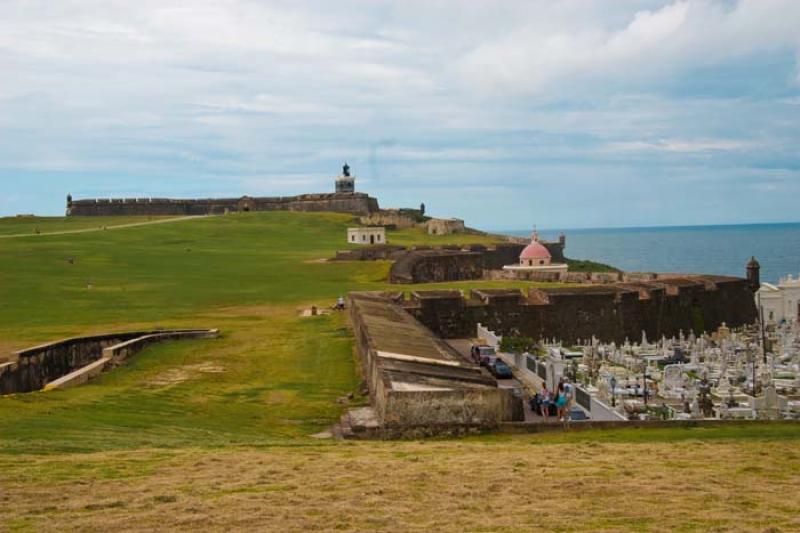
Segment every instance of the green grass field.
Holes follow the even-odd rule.
[[[81,529],[288,529],[514,531],[540,526],[549,529],[721,529],[762,530],[770,524],[788,530],[799,527],[796,503],[780,497],[800,482],[800,431],[797,426],[761,424],[699,430],[584,432],[523,436],[494,435],[419,443],[353,443],[315,440],[309,436],[330,426],[348,405],[363,403],[363,398],[345,399],[359,385],[358,367],[344,313],[302,319],[299,312],[310,305],[327,306],[346,291],[387,289],[388,262],[322,262],[345,245],[345,229],[354,222],[346,214],[254,213],[89,232],[0,239],[0,358],[13,350],[71,335],[155,327],[219,327],[221,339],[166,343],[144,350],[127,364],[77,389],[0,397],[0,530]],[[0,220],[1,234],[53,233],[114,223],[97,219],[19,219]],[[431,237],[415,229],[388,233],[389,242],[407,244],[491,242],[481,236]],[[613,505],[611,495],[624,498],[616,489],[591,500],[606,485],[629,488],[639,507],[605,512],[600,504]],[[682,486],[687,478],[722,500],[689,500],[684,493],[652,488]],[[543,478],[557,486],[562,475],[570,484],[538,498],[552,499],[545,514],[530,494]],[[479,286],[531,286],[526,283],[464,282],[434,285],[465,290]],[[688,512],[664,518],[658,508],[666,500],[685,504]],[[563,525],[552,511],[563,507],[580,521]],[[443,504],[450,516],[439,513],[440,493],[457,499]],[[494,504],[511,507],[502,516],[491,512]],[[463,479],[472,485],[466,492],[456,488]]]
[[[105,228],[111,228],[133,224],[164,220],[172,217],[154,217],[131,216],[109,217],[39,217],[22,216],[18,217],[0,217],[0,236],[19,235],[36,235],[37,230],[40,235],[63,232],[70,232],[90,230],[101,230]]]

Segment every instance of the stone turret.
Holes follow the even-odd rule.
[[[749,283],[750,288],[755,292],[760,288],[760,264],[753,255],[746,265],[747,279]]]

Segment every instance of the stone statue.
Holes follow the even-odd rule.
[[[702,412],[704,417],[709,418],[713,416],[713,403],[710,396],[711,389],[711,385],[706,375],[704,374],[700,382],[697,386],[698,394],[699,392],[698,403],[698,407]]]
[[[350,177],[350,166],[349,166],[346,161],[342,169],[343,176],[348,177]]]

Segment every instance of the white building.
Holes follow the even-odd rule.
[[[796,277],[790,275],[780,279],[779,283],[775,285],[766,282],[762,283],[756,295],[757,303],[762,306],[765,323],[779,323],[783,321],[800,321],[800,276]]]
[[[530,244],[524,248],[520,255],[520,260],[518,265],[507,265],[502,268],[505,270],[519,272],[547,272],[566,273],[568,269],[568,265],[564,263],[552,263],[550,251],[542,244],[538,241],[538,234],[534,231]]]
[[[386,232],[385,227],[356,227],[347,229],[347,243],[352,244],[370,245],[373,244],[386,244]]]

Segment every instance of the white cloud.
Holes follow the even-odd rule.
[[[14,184],[18,204],[45,190],[52,191],[59,211],[66,191],[111,194],[122,186],[159,196],[205,194],[229,187],[243,193],[302,192],[325,186],[344,158],[350,160],[362,184],[377,194],[393,194],[397,202],[428,200],[458,207],[452,184],[468,188],[491,182],[495,206],[538,195],[555,178],[561,188],[575,186],[591,201],[599,194],[592,183],[610,183],[607,196],[631,197],[638,191],[636,178],[660,168],[665,183],[679,173],[703,180],[707,172],[726,180],[735,166],[740,174],[751,168],[797,168],[797,72],[792,62],[800,56],[800,1],[792,0],[444,0],[301,2],[252,0],[2,0],[0,12],[0,183],[20,175]],[[670,84],[700,87],[691,94],[668,88]],[[478,204],[463,205],[463,213],[484,213]],[[569,208],[579,205],[582,197],[572,195]]]
[[[656,141],[629,141],[610,143],[605,147],[609,151],[625,152],[648,151],[673,152],[680,153],[694,153],[720,151],[738,151],[749,150],[757,147],[759,143],[751,141],[746,141],[727,139],[696,139],[692,140],[682,139],[663,139]]]
[[[612,82],[615,87],[667,79],[677,72],[729,60],[752,53],[785,49],[800,50],[800,3],[793,0],[742,0],[729,9],[728,3],[703,0],[682,0],[668,3],[656,9],[642,10],[630,16],[622,27],[614,28],[613,20],[600,18],[592,21],[581,21],[579,16],[565,24],[544,28],[536,21],[522,19],[514,22],[511,30],[500,38],[479,43],[458,62],[458,71],[464,79],[485,89],[524,92],[557,91],[558,84],[567,81],[586,84],[581,93],[597,90],[596,81]]]

